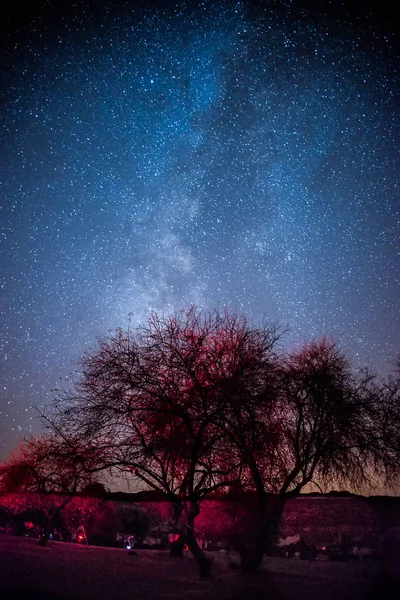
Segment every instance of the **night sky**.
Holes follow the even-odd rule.
[[[317,12],[306,2],[88,2],[66,3],[50,0],[31,2],[27,12],[17,0],[1,20],[1,89],[0,336],[1,358],[0,393],[0,458],[5,458],[23,436],[40,430],[32,405],[49,402],[60,379],[72,373],[84,351],[115,326],[143,322],[149,309],[168,312],[196,303],[199,307],[228,306],[258,322],[263,318],[289,327],[287,346],[324,334],[335,338],[357,366],[368,365],[386,375],[399,351],[399,261],[400,245],[398,131],[398,51],[393,14],[383,12],[378,1],[359,9],[350,2],[318,2]]]

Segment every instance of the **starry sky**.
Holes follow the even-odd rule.
[[[227,306],[256,321],[277,322],[290,329],[285,339],[288,347],[323,334],[333,337],[350,356],[355,366],[368,365],[386,375],[399,351],[399,261],[400,247],[398,127],[398,52],[393,13],[384,12],[379,2],[357,4],[321,1],[315,11],[312,2],[274,1],[134,2],[35,0],[25,10],[19,0],[1,17],[0,208],[0,458],[5,458],[24,435],[40,431],[32,406],[49,402],[61,378],[71,375],[84,351],[115,326],[143,322],[150,308],[167,313],[195,303],[200,307]]]

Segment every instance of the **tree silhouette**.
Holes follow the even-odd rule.
[[[148,489],[155,490],[175,504],[177,521],[186,523],[180,539],[186,542],[198,562],[203,578],[211,574],[209,562],[195,539],[194,524],[203,498],[213,492],[230,488],[253,490],[258,501],[252,534],[242,545],[242,570],[250,572],[256,570],[263,556],[266,532],[280,517],[286,498],[297,494],[311,481],[320,487],[335,483],[361,487],[370,484],[374,476],[389,478],[398,472],[399,451],[398,444],[399,411],[392,413],[396,398],[393,383],[390,389],[368,373],[354,374],[346,357],[327,339],[306,344],[297,352],[285,353],[279,347],[280,334],[275,326],[253,327],[244,317],[216,310],[203,313],[192,307],[173,316],[151,315],[146,326],[124,331],[120,329],[99,341],[98,347],[83,357],[80,378],[70,387],[60,391],[54,404],[43,416],[52,434],[74,451],[71,456],[78,468],[93,474],[101,470],[117,471]],[[265,497],[267,493],[275,495],[273,509],[266,508]]]
[[[247,390],[250,398],[257,395],[262,384],[261,371],[272,354],[278,336],[275,328],[253,329],[244,319],[228,313],[215,311],[203,315],[193,307],[172,317],[165,318],[152,314],[146,327],[140,327],[136,332],[119,330],[101,341],[94,352],[86,354],[82,362],[82,375],[75,388],[61,392],[54,408],[46,417],[53,431],[62,431],[65,437],[84,446],[84,455],[101,469],[116,469],[143,483],[147,487],[161,492],[177,506],[177,517],[184,515],[186,520],[184,538],[199,564],[202,576],[209,576],[210,566],[194,535],[194,521],[200,510],[200,502],[207,494],[241,480],[243,457],[223,436],[224,416],[231,395],[233,405],[237,400],[239,390]]]
[[[40,509],[45,521],[44,533],[39,542],[40,545],[45,545],[48,540],[56,518],[77,492],[92,482],[92,475],[90,471],[90,462],[82,460],[78,455],[77,448],[67,444],[62,437],[54,435],[49,435],[38,438],[31,437],[21,445],[17,454],[11,456],[0,468],[2,475],[0,482],[0,491],[4,493],[15,493],[28,492],[37,494],[40,501]],[[56,500],[49,502],[48,493],[57,492],[64,494]]]
[[[226,430],[233,432],[232,437],[242,456],[259,499],[259,519],[250,547],[246,547],[242,561],[243,570],[251,572],[256,570],[263,556],[266,533],[282,514],[286,499],[300,493],[307,484],[314,483],[318,488],[332,486],[364,490],[372,487],[378,477],[379,483],[394,484],[400,465],[398,386],[394,380],[382,382],[366,371],[355,375],[345,355],[339,351],[334,343],[324,339],[306,344],[296,352],[280,356],[276,368],[267,370],[274,381],[267,387],[261,410],[250,417],[237,409]],[[266,511],[265,493],[274,494],[274,501]],[[250,436],[247,432],[256,430],[258,435]]]

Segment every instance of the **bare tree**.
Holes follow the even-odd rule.
[[[400,372],[399,368],[400,363],[398,360],[396,371],[385,378],[372,377],[367,390],[369,401],[369,414],[370,426],[373,433],[369,440],[370,460],[373,465],[372,474],[377,474],[379,482],[392,489],[399,483],[400,475]]]
[[[377,480],[379,484],[394,485],[394,479],[399,473],[400,446],[399,441],[400,416],[398,387],[393,380],[382,380],[367,370],[355,372],[346,356],[330,341],[323,339],[321,341],[305,345],[301,351],[290,356],[287,365],[289,385],[287,395],[292,404],[296,402],[296,433],[294,451],[297,461],[301,460],[303,466],[294,483],[294,487],[314,480],[322,485],[335,484],[361,491],[372,490]]]
[[[276,524],[282,512],[287,498],[297,495],[311,481],[320,488],[329,485],[365,489],[378,477],[380,481],[390,482],[398,471],[400,454],[398,397],[394,383],[386,387],[367,371],[356,375],[344,354],[330,341],[324,339],[304,345],[299,351],[280,357],[278,366],[268,369],[260,406],[254,405],[249,413],[249,403],[242,404],[240,398],[229,413],[226,430],[242,456],[244,472],[253,484],[259,499],[259,523],[256,534],[242,556],[242,570],[250,572],[257,570],[263,555],[266,533],[271,526]],[[273,493],[275,501],[267,513],[265,502],[265,493]],[[397,401],[397,414],[393,409]]]
[[[44,533],[39,541],[39,545],[45,545],[53,528],[55,520],[74,495],[85,486],[92,482],[92,476],[88,468],[89,463],[80,459],[76,449],[62,439],[53,435],[37,438],[31,437],[21,445],[17,454],[11,456],[9,460],[2,464],[0,470],[2,474],[0,489],[3,493],[16,493],[26,492],[38,495],[40,502],[41,512],[45,520]],[[53,503],[48,503],[48,494],[54,492],[63,493],[61,501]]]
[[[196,541],[193,527],[203,499],[207,494],[233,486],[254,491],[258,500],[258,518],[251,542],[242,545],[242,570],[249,572],[257,570],[263,555],[267,530],[279,519],[287,498],[297,494],[311,481],[320,487],[334,483],[362,487],[370,483],[375,475],[389,477],[398,470],[398,408],[395,425],[389,423],[397,397],[394,384],[383,393],[381,384],[368,373],[354,374],[347,359],[333,344],[325,339],[305,345],[299,351],[288,354],[281,353],[278,343],[280,335],[275,327],[253,327],[242,317],[216,310],[203,314],[193,307],[174,316],[164,318],[152,313],[146,326],[125,331],[121,329],[99,341],[98,347],[83,357],[80,377],[73,386],[60,392],[54,404],[44,416],[51,433],[75,450],[74,460],[87,473],[116,470],[145,487],[160,492],[176,506],[177,519],[185,515],[184,539],[198,562],[203,578],[211,574],[209,562]],[[267,492],[274,495],[275,506],[267,511],[265,500]]]
[[[99,348],[83,357],[81,377],[74,388],[61,393],[54,408],[46,417],[51,430],[61,432],[68,439],[84,441],[84,455],[101,469],[116,469],[141,482],[147,487],[161,492],[177,506],[177,514],[186,514],[185,541],[198,562],[202,577],[210,575],[210,564],[197,542],[194,533],[194,520],[199,513],[201,498],[214,491],[240,481],[243,461],[235,446],[227,443],[223,435],[223,415],[230,395],[237,397],[239,388],[259,387],[260,371],[279,337],[274,327],[257,330],[250,327],[244,318],[216,311],[203,314],[193,307],[172,317],[164,318],[152,313],[147,325],[133,332],[120,330],[99,342]]]

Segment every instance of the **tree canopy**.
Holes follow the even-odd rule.
[[[71,386],[59,392],[53,405],[43,413],[52,441],[69,450],[64,456],[67,473],[71,474],[71,465],[80,472],[117,471],[149,488],[160,492],[187,512],[186,538],[205,575],[210,570],[195,539],[193,525],[203,497],[217,490],[239,489],[255,491],[258,497],[261,523],[258,549],[252,556],[253,567],[262,555],[264,534],[268,523],[264,501],[265,492],[273,493],[279,500],[274,518],[281,512],[286,496],[298,494],[310,481],[321,487],[334,483],[363,488],[379,477],[388,484],[399,474],[399,433],[398,378],[383,383],[367,372],[355,373],[346,357],[331,341],[324,339],[307,343],[294,352],[284,352],[280,344],[281,333],[275,325],[254,326],[243,317],[226,311],[200,311],[193,307],[172,316],[150,315],[148,323],[135,329],[120,329],[100,340],[97,347],[84,355],[78,380]],[[63,454],[53,455],[61,464]]]

